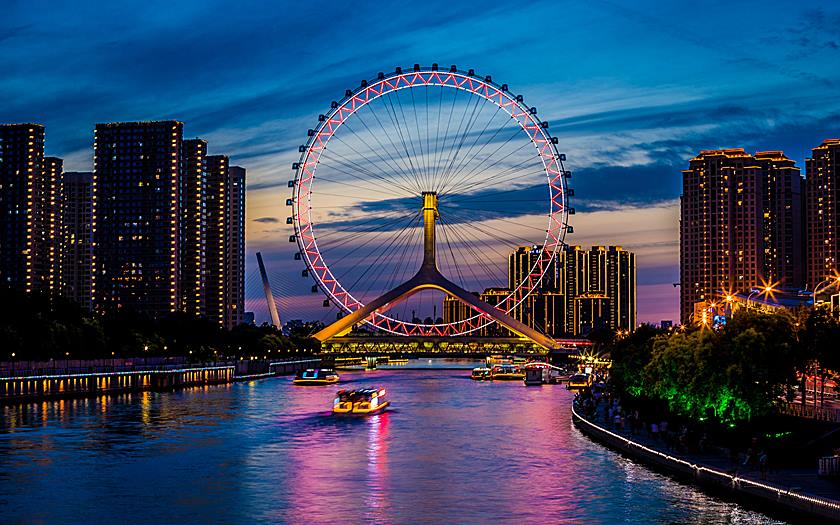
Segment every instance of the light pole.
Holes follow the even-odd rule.
[[[813,292],[814,306],[818,305],[817,304],[817,297],[820,292],[829,287],[834,286],[840,285],[840,275],[834,274],[836,275],[828,277],[822,281],[815,287]]]

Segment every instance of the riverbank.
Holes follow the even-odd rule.
[[[787,469],[773,472],[771,479],[761,480],[758,472],[742,472],[732,468],[728,458],[711,454],[702,455],[680,454],[664,451],[661,443],[648,438],[598,424],[584,417],[572,406],[572,421],[580,431],[591,439],[656,469],[676,475],[706,490],[755,506],[780,512],[799,521],[807,515],[810,522],[815,519],[825,522],[840,523],[840,499],[836,498],[840,490],[840,484],[816,477],[816,465],[811,473]]]
[[[130,392],[174,390],[196,386],[225,384],[234,382],[254,380],[291,374],[305,368],[318,367],[321,358],[274,360],[247,360],[201,363],[190,363],[183,357],[170,358],[54,361],[46,362],[28,362],[25,367],[0,366],[0,403],[15,403],[74,397],[90,397]]]

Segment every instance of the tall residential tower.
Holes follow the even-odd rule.
[[[807,226],[808,240],[806,253],[808,257],[807,280],[808,287],[812,290],[826,279],[837,272],[840,259],[840,240],[838,236],[840,225],[840,139],[828,139],[812,150],[812,156],[806,160],[807,187],[806,194]]]
[[[681,301],[681,321],[688,324],[694,317],[695,308],[728,295],[770,284],[776,287],[791,288],[801,287],[803,283],[802,177],[794,162],[779,151],[759,152],[752,156],[740,148],[719,150],[705,150],[690,161],[689,169],[683,171],[683,193],[681,197],[680,242]]]
[[[93,217],[94,278],[92,292],[94,305],[105,310],[128,308],[158,316],[177,310],[180,304],[179,255],[180,178],[182,143],[182,123],[175,121],[133,122],[101,124],[96,125],[94,144]]]

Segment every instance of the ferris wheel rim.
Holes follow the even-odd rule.
[[[513,118],[537,150],[546,177],[549,194],[549,209],[545,239],[539,247],[539,255],[527,278],[521,282],[496,306],[509,313],[529,297],[540,284],[557,253],[564,245],[569,213],[564,160],[557,150],[556,141],[546,132],[547,126],[536,117],[536,109],[525,106],[523,97],[511,94],[505,85],[494,84],[489,76],[482,79],[471,70],[466,72],[451,68],[445,71],[415,66],[411,71],[403,71],[399,68],[393,73],[378,75],[376,79],[364,81],[354,90],[347,90],[341,102],[333,102],[328,113],[320,116],[316,128],[309,130],[307,143],[300,147],[300,159],[294,166],[293,194],[290,202],[293,212],[294,236],[301,256],[320,289],[334,305],[348,314],[364,306],[333,274],[318,246],[312,216],[312,188],[321,155],[332,137],[359,109],[387,94],[417,87],[439,86],[462,90],[494,104]],[[492,322],[485,314],[477,313],[463,320],[447,323],[416,323],[392,318],[376,311],[365,323],[377,329],[399,335],[462,335],[474,332]]]

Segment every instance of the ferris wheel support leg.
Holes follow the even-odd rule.
[[[557,348],[560,345],[552,338],[539,332],[518,320],[501,310],[481,300],[477,297],[447,280],[447,287],[441,289],[489,317],[518,335],[527,338],[549,350]]]
[[[332,337],[344,335],[350,331],[355,325],[363,321],[372,315],[377,311],[388,306],[394,302],[398,302],[409,297],[421,289],[416,287],[415,279],[412,279],[368,303],[364,306],[345,316],[317,332],[313,337],[322,342]]]
[[[537,331],[499,309],[485,302],[448,280],[434,268],[424,266],[413,278],[370,302],[363,307],[340,319],[316,333],[314,337],[322,342],[334,337],[345,335],[357,324],[365,320],[378,311],[398,303],[425,289],[437,289],[460,300],[483,314],[488,316],[518,335],[531,340],[547,349],[553,349],[558,346],[555,340],[548,336]]]

